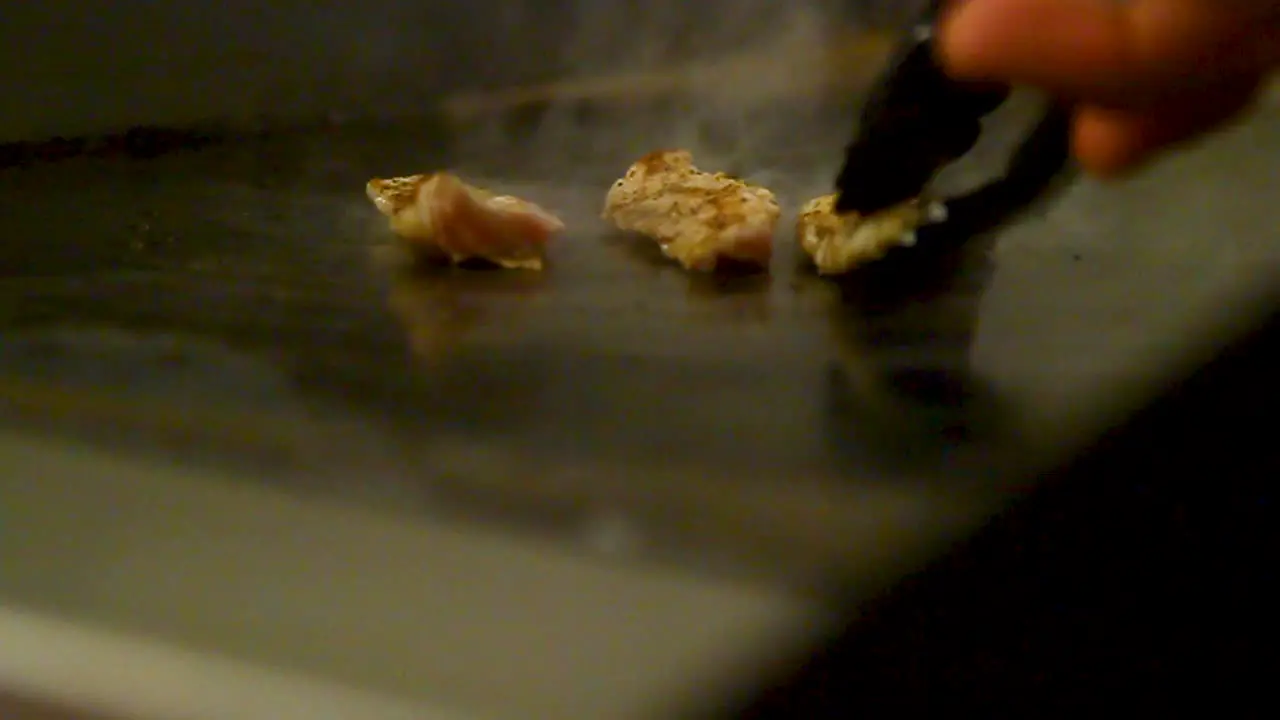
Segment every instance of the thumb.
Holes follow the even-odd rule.
[[[945,13],[940,26],[939,52],[943,65],[956,77],[1037,86],[1068,100],[1087,100],[1111,107],[1139,107],[1162,102],[1191,88],[1209,88],[1227,77],[1252,77],[1273,66],[1280,55],[1280,2],[1271,0],[1090,0],[961,0]]]

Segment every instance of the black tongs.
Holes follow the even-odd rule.
[[[945,0],[931,0],[910,29],[867,99],[836,182],[837,212],[869,215],[924,195],[933,178],[946,166],[973,150],[982,132],[982,120],[1003,105],[1011,93],[1007,87],[958,81],[948,77],[936,60],[933,29]],[[969,233],[986,229],[1043,194],[1067,163],[1069,155],[1068,115],[1063,107],[1052,107],[1014,154],[1003,175],[975,192],[943,202],[946,212],[936,214],[937,224]]]

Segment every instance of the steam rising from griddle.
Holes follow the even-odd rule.
[[[876,38],[856,32],[842,16],[847,5],[818,0],[784,3],[773,0],[612,2],[576,0],[570,40],[560,49],[564,79],[549,87],[488,96],[492,106],[485,110],[459,103],[465,157],[519,157],[521,167],[533,167],[562,183],[603,186],[637,157],[659,148],[691,149],[700,165],[771,185],[784,181],[792,192],[813,194],[827,191],[850,122],[819,122],[815,99],[839,93],[843,85],[852,100],[862,76],[869,77],[878,67]],[[803,153],[815,157],[801,174],[780,172],[779,162]],[[832,52],[859,53],[870,60],[861,67],[839,67]],[[517,63],[519,49],[506,52]]]

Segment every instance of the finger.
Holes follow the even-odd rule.
[[[956,77],[1034,85],[1064,97],[1086,99],[1117,107],[1138,107],[1190,88],[1211,85],[1217,77],[1255,70],[1261,59],[1240,49],[1246,38],[1254,45],[1259,34],[1267,35],[1258,13],[1269,3],[1190,0],[1134,0],[1122,4],[1113,0],[968,0],[953,7],[942,19],[939,52],[943,63]]]
[[[1257,96],[1260,81],[1221,88],[1194,101],[1177,107],[1138,111],[1116,110],[1098,106],[1083,106],[1078,109],[1074,120],[1072,145],[1074,155],[1085,170],[1099,177],[1114,177],[1137,169],[1162,151],[1178,145],[1223,125],[1243,112]]]
[[[1032,84],[1062,90],[1066,84],[1095,85],[1110,71],[1133,64],[1129,54],[1134,33],[1129,16],[1123,9],[1105,0],[971,0],[954,6],[941,20],[939,50],[942,62],[953,75],[974,80],[997,80]]]

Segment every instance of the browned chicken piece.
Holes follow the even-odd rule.
[[[468,185],[451,173],[440,172],[387,179],[375,178],[366,183],[366,194],[379,210],[389,218],[391,230],[423,257],[448,259],[456,264],[471,259],[482,259],[509,269],[542,269],[546,245],[551,237],[566,227],[559,218],[535,204],[512,196],[499,195]]]
[[[836,196],[832,194],[816,198],[803,205],[797,218],[796,233],[801,247],[810,256],[820,275],[839,275],[881,258],[893,248],[914,245],[916,241],[915,229],[925,222],[938,222],[945,219],[945,207],[940,204],[912,200],[866,217],[851,213],[839,216],[834,209]]]
[[[721,173],[709,173],[694,167],[691,152],[681,150],[653,152],[633,164],[622,178],[615,182],[607,194],[603,217],[624,231],[637,232],[657,241],[665,254],[689,270],[712,271],[723,261],[767,267],[771,259],[774,233],[781,212],[773,192]]]

